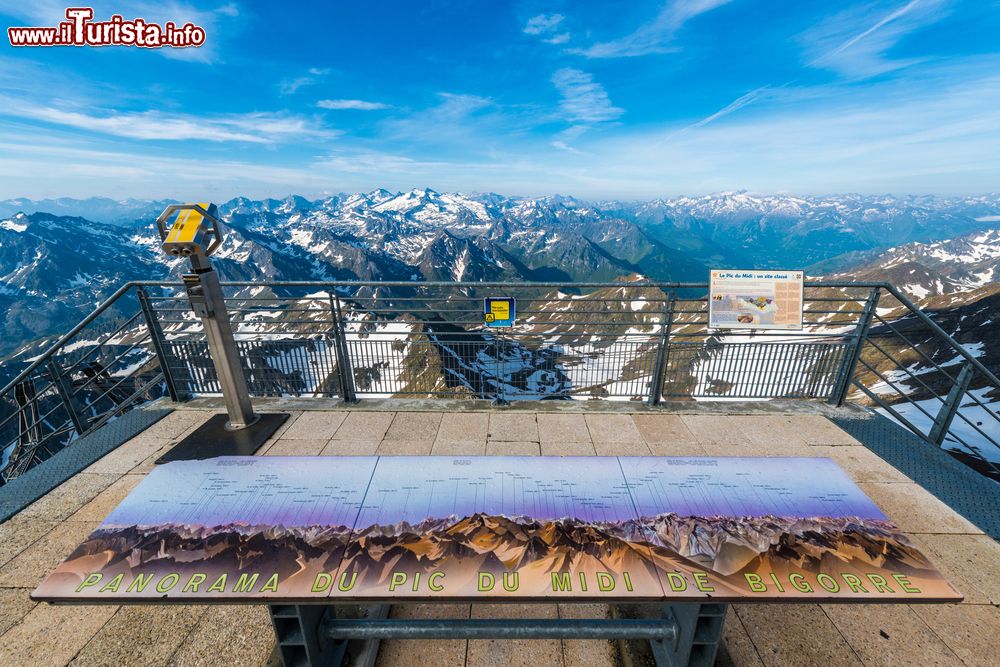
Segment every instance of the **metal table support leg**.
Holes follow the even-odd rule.
[[[376,658],[380,639],[644,639],[649,640],[656,667],[709,667],[714,663],[727,607],[723,604],[686,603],[662,606],[662,616],[655,618],[572,619],[388,619],[389,605],[271,605],[271,614],[281,658],[285,667],[372,667]]]
[[[728,604],[716,603],[685,603],[663,605],[664,617],[674,623],[678,630],[673,642],[658,640],[650,640],[651,649],[657,667],[710,667],[714,665]]]
[[[379,639],[353,640],[328,638],[321,630],[330,619],[339,617],[374,620],[387,618],[389,605],[360,606],[356,605],[268,605],[276,638],[278,651],[284,667],[339,667],[344,664],[353,667],[372,667],[378,654]]]

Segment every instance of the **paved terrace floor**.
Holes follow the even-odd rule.
[[[284,404],[288,408],[330,406],[323,410],[293,411],[291,420],[260,450],[261,455],[631,455],[812,456],[833,458],[889,516],[908,532],[967,599],[959,605],[911,605],[737,604],[729,608],[718,664],[750,667],[772,665],[994,665],[1000,655],[1000,545],[833,424],[824,415],[826,408],[691,407],[692,413],[651,412],[638,407],[577,404],[568,411],[548,405],[497,410],[438,402],[368,402],[350,409],[313,401]],[[0,526],[0,665],[274,665],[273,636],[265,606],[53,606],[31,602],[29,592],[68,554],[153,467],[153,461],[212,413],[189,407],[179,409],[81,472]],[[380,666],[423,665],[603,667],[633,662],[629,648],[605,641],[452,641],[384,641],[377,661]],[[504,617],[509,616],[558,617],[600,616],[611,612],[603,605],[443,605],[394,606],[393,616]]]

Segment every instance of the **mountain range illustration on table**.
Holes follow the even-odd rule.
[[[585,599],[647,601],[668,599],[869,600],[952,601],[962,598],[909,539],[827,458],[553,457],[224,457],[202,461],[173,462],[156,468],[32,594],[37,599],[55,602],[178,599],[213,603],[247,597],[267,600],[438,599]]]

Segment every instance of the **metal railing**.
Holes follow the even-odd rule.
[[[964,348],[890,285],[878,283],[807,283],[803,331],[709,331],[706,283],[478,283],[289,281],[225,284],[227,304],[251,394],[258,396],[321,396],[353,401],[367,397],[441,397],[487,399],[494,401],[592,399],[636,401],[810,399],[841,403],[847,399],[873,406],[927,440],[949,448],[986,474],[994,473],[1000,459],[1000,422],[995,403],[1000,397],[1000,380],[971,352]],[[192,313],[180,283],[131,282],[18,373],[0,392],[0,446],[4,447],[0,481],[7,481],[135,405],[165,395],[177,401],[220,391],[200,321]],[[482,324],[483,297],[515,297],[518,324],[508,329],[489,329]]]

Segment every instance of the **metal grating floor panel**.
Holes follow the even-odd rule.
[[[958,461],[946,452],[930,444],[880,414],[869,417],[830,417],[834,423],[964,517],[995,539],[1000,540],[1000,485]]]
[[[35,466],[17,478],[0,487],[0,523],[4,522],[36,500],[81,471],[117,447],[139,434],[171,412],[173,408],[137,408],[76,441],[53,456],[42,465]]]

